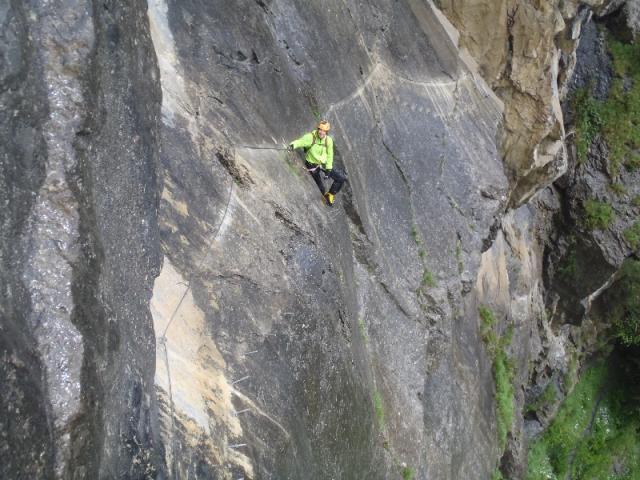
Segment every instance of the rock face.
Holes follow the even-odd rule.
[[[559,219],[576,219],[584,192],[603,194],[606,172],[596,156],[555,186],[545,187],[568,168],[561,99],[585,73],[577,43],[584,30],[585,43],[602,41],[586,24],[593,10],[600,16],[622,4],[595,1],[586,9],[573,2],[438,2],[460,32],[430,2],[259,0],[90,2],[83,0],[0,2],[0,126],[1,234],[0,406],[0,477],[5,478],[154,478],[279,479],[490,478],[498,467],[513,480],[524,476],[528,436],[540,430],[554,410],[512,418],[505,448],[499,444],[492,357],[482,340],[478,306],[492,309],[498,335],[513,334],[504,351],[513,364],[514,410],[519,412],[549,384],[565,389],[559,378],[576,367],[576,336],[598,328],[584,318],[584,303],[605,284],[629,250],[619,234],[627,224],[587,238],[579,248],[592,248],[601,272],[572,292],[557,274],[571,243]],[[350,178],[333,209],[326,206],[299,153],[285,153],[284,145],[313,128],[319,117],[331,121],[337,164]],[[607,66],[603,48],[589,61]],[[606,95],[608,75],[597,79]]]
[[[2,351],[3,408],[0,471],[3,478],[111,478],[118,476],[140,477],[154,468],[150,452],[152,447],[150,383],[153,377],[153,334],[149,309],[150,289],[160,263],[156,211],[158,200],[157,161],[160,90],[148,30],[145,3],[132,1],[127,7],[105,1],[94,10],[92,2],[74,1],[36,2],[2,2],[0,20],[3,25],[1,94],[2,176]]]
[[[555,43],[556,36],[566,29],[565,20],[556,2],[519,1],[511,0],[471,2],[465,1],[441,0],[439,4],[443,11],[461,31],[460,43],[476,60],[484,77],[505,103],[504,132],[502,147],[505,162],[515,183],[512,195],[512,203],[516,205],[523,203],[542,185],[551,182],[564,172],[566,165],[566,154],[563,143],[564,131],[558,91],[558,82],[560,50]],[[565,11],[574,10],[567,15],[575,15],[576,6],[565,5]],[[575,2],[562,2],[570,5]]]
[[[491,475],[495,460],[490,364],[482,359],[475,306],[463,306],[463,293],[470,291],[495,214],[505,206],[507,185],[495,143],[502,106],[483,82],[460,60],[443,18],[423,3],[349,5],[339,1],[320,5],[289,1],[234,4],[150,3],[149,18],[161,70],[165,183],[160,218],[165,264],[154,290],[153,314],[158,338],[156,382],[168,469],[176,479],[202,473],[217,478],[385,478],[399,475],[403,463],[419,478],[466,478]],[[313,128],[316,115],[333,123],[338,166],[349,174],[349,183],[334,210],[328,210],[299,156],[272,150]],[[232,34],[221,25],[237,25]]]
[[[567,169],[564,122],[561,102],[566,92],[566,81],[570,79],[576,63],[576,54],[582,26],[593,14],[606,15],[626,2],[603,0],[583,2],[561,0],[550,2],[511,0],[491,1],[439,0],[439,6],[460,32],[460,43],[478,63],[483,76],[505,104],[504,131],[501,151],[513,182],[513,187],[510,196],[512,205],[519,206],[541,188],[559,178]],[[624,8],[632,12],[637,2],[628,2]]]
[[[563,175],[553,186],[542,189],[551,177],[539,176],[547,167],[527,173],[527,162],[536,161],[526,149],[544,145],[537,135],[548,131],[548,108],[562,99],[572,97],[579,88],[590,86],[596,99],[606,99],[611,86],[612,70],[605,35],[592,20],[608,15],[606,22],[631,27],[637,2],[595,2],[580,8],[570,2],[533,7],[539,20],[548,14],[545,21],[524,20],[518,12],[532,11],[524,2],[505,3],[451,2],[442,1],[441,7],[461,30],[461,42],[479,63],[482,71],[505,103],[505,162],[516,172],[514,189],[511,194],[512,205],[529,197],[528,190],[539,192],[529,204],[503,217],[501,230],[491,248],[482,258],[494,265],[486,283],[493,286],[494,293],[486,301],[498,314],[502,331],[509,325],[514,326],[514,338],[507,355],[516,360],[515,385],[524,385],[525,396],[515,395],[516,412],[528,404],[523,417],[515,416],[501,468],[506,478],[525,478],[527,440],[540,432],[553,417],[564,395],[571,390],[582,360],[601,348],[608,326],[606,315],[602,315],[601,295],[612,284],[623,261],[635,252],[622,233],[637,221],[637,207],[630,201],[637,196],[638,173],[624,169],[614,174],[609,166],[607,146],[600,137],[592,144],[586,161],[578,164],[572,140],[567,141],[566,165],[555,161],[547,164]],[[614,219],[610,226],[601,230],[591,230],[585,226],[585,201],[596,199],[611,205]],[[554,122],[566,121],[568,130],[573,130],[572,102],[564,100],[562,116],[555,116]],[[544,45],[535,38],[544,31],[550,42],[533,56],[515,45]],[[528,102],[517,101],[523,92],[523,82],[515,80],[517,72],[533,83]],[[519,140],[525,148],[514,157],[526,163],[514,168],[509,156]],[[529,318],[530,337],[519,336],[519,318]],[[555,29],[552,12],[561,14],[566,27]],[[553,390],[554,401],[548,404],[540,402],[544,392]],[[614,181],[624,188],[624,195],[614,192],[611,185]],[[529,31],[517,30],[518,21],[528,25]],[[488,29],[485,24],[496,20],[498,28]],[[504,51],[505,45],[512,57],[491,53]],[[502,248],[499,241],[503,237],[507,239],[508,248]],[[530,359],[527,365],[520,362],[522,357]],[[481,269],[480,279],[488,275]],[[538,68],[525,69],[538,63]],[[481,35],[490,30],[493,35]],[[523,241],[527,248],[518,247]]]

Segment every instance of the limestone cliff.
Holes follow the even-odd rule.
[[[213,475],[237,471],[253,478],[366,478],[399,476],[403,463],[420,477],[458,478],[493,469],[492,415],[489,365],[478,363],[476,314],[464,314],[463,295],[469,289],[495,214],[503,208],[507,186],[496,144],[502,105],[479,77],[460,60],[443,20],[431,6],[420,3],[351,5],[333,1],[324,6],[293,2],[167,6],[159,2],[150,4],[150,25],[160,61],[164,126],[162,156],[166,178],[160,217],[165,264],[154,290],[174,289],[174,297],[153,309],[158,340],[156,379],[169,469],[175,477],[187,477],[198,468]],[[328,211],[299,157],[274,150],[313,127],[316,115],[332,121],[339,165],[350,177],[337,207]],[[232,33],[218,27],[222,23],[239,25]],[[471,444],[486,446],[467,456]]]
[[[604,15],[624,2],[604,0],[587,1],[561,0],[548,2],[512,0],[491,1],[439,0],[439,4],[443,11],[460,30],[460,44],[478,63],[483,76],[505,103],[504,128],[501,151],[508,169],[515,182],[511,195],[511,203],[515,206],[521,205],[543,186],[549,184],[565,173],[567,166],[564,123],[561,102],[566,92],[567,80],[571,78],[576,61],[576,50],[580,39],[581,27],[593,14]],[[635,9],[635,2],[629,2],[630,9]]]
[[[439,1],[329,0],[315,4],[301,0],[171,1],[0,1],[0,148],[1,212],[0,402],[0,478],[425,479],[490,479],[498,470],[514,479],[525,476],[528,439],[545,426],[553,410],[532,418],[521,415],[525,403],[581,361],[601,328],[588,316],[589,302],[631,252],[620,233],[628,224],[586,237],[603,275],[569,292],[556,272],[568,254],[566,230],[572,228],[585,191],[605,191],[601,183],[591,181],[599,163],[577,168],[560,100],[578,88],[571,81],[583,27],[588,32],[590,19],[624,8],[626,20],[638,14],[632,2]],[[326,207],[299,154],[284,151],[286,143],[311,130],[320,117],[332,122],[337,164],[350,178],[333,208]],[[508,359],[511,391],[497,380],[496,365]],[[513,415],[506,416],[499,396],[508,396]],[[568,168],[571,175],[550,186]]]
[[[0,376],[3,383],[0,448],[0,478],[139,478],[153,470],[151,426],[154,339],[149,303],[153,281],[160,267],[157,209],[159,199],[158,150],[161,91],[148,27],[146,3],[133,1],[127,6],[108,2],[57,1],[51,2],[1,2],[0,7],[2,69],[0,79],[0,128],[2,219],[0,248],[2,263],[1,349]]]

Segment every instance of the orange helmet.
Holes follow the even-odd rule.
[[[322,131],[327,132],[330,130],[330,124],[329,122],[325,120],[321,120],[318,124],[317,129]]]

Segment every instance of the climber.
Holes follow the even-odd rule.
[[[314,179],[329,206],[333,206],[335,200],[335,196],[340,190],[347,179],[346,174],[339,170],[333,168],[333,140],[328,134],[330,127],[329,121],[321,120],[314,131],[306,134],[289,144],[288,149],[290,151],[299,148],[304,148],[305,154],[305,166]],[[329,190],[325,191],[325,186],[321,175],[323,172],[326,178],[331,178],[333,182]]]

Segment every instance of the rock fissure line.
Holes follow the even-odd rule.
[[[234,388],[231,392],[238,397],[245,404],[249,405],[250,409],[246,409],[236,413],[236,414],[243,413],[249,411],[256,413],[265,418],[275,425],[279,430],[283,432],[288,441],[290,438],[290,433],[286,430],[282,424],[281,424],[267,413],[260,408],[254,401],[241,392]]]
[[[172,383],[166,333],[173,322],[183,302],[191,288],[191,283],[189,282],[178,304],[172,313],[169,321],[163,332],[161,337],[158,337],[158,343],[162,345],[164,350],[165,367],[167,371],[167,377],[169,389],[169,396],[171,419],[171,425],[170,434],[173,453],[175,450],[175,410],[172,389]],[[224,212],[212,238],[206,251],[204,256],[197,266],[197,271],[201,268],[210,253],[213,243],[216,239],[226,218],[234,189],[234,182],[232,178],[228,197]],[[172,453],[172,472],[177,472],[176,467],[176,456]]]
[[[459,82],[467,78],[468,74],[466,72],[457,79],[449,81],[435,81],[417,80],[400,74],[378,59],[373,68],[369,73],[362,84],[350,94],[342,99],[330,105],[325,112],[325,116],[327,116],[336,109],[340,108],[349,103],[362,94],[372,81],[374,76],[380,69],[384,69],[389,72],[392,76],[405,82],[420,86],[427,89],[432,88],[458,86]]]

